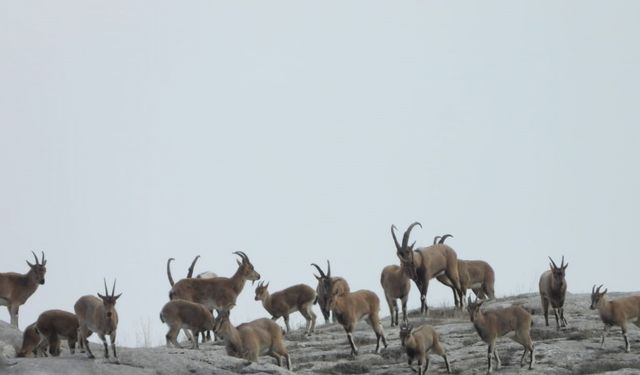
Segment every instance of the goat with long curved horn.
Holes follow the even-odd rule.
[[[197,255],[192,262],[188,270],[187,278],[191,278],[192,277],[195,265],[200,256],[201,255]]]
[[[396,237],[395,230],[397,230],[396,226],[394,225],[391,226],[391,231],[392,237],[394,241],[397,251],[401,251],[402,249],[402,248],[398,241]]]

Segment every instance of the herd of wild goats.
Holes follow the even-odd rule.
[[[328,260],[326,274],[317,264],[311,264],[318,270],[316,290],[302,283],[271,294],[261,281],[255,291],[255,300],[260,300],[272,319],[262,318],[234,327],[229,320],[230,313],[247,280],[255,281],[261,278],[245,253],[238,250],[238,270],[229,278],[205,272],[192,279],[197,256],[190,266],[187,278],[174,282],[170,269],[171,258],[167,263],[167,272],[171,288],[169,300],[160,311],[160,319],[170,327],[166,337],[167,343],[180,347],[176,337],[182,329],[197,350],[201,334],[203,342],[210,338],[210,331],[225,341],[226,351],[229,355],[256,361],[259,355],[273,356],[281,367],[284,358],[287,369],[291,369],[291,361],[284,342],[285,332],[274,321],[282,316],[289,333],[289,315],[298,310],[306,320],[305,334],[314,334],[316,318],[312,306],[318,302],[326,322],[331,318],[341,324],[346,332],[352,355],[359,354],[352,336],[357,322],[365,318],[377,337],[376,354],[380,349],[380,341],[387,346],[379,314],[379,299],[374,292],[367,290],[352,291],[344,278],[332,276]],[[496,350],[496,338],[513,333],[511,338],[524,347],[521,367],[529,353],[529,369],[534,366],[534,347],[530,334],[532,315],[520,306],[480,310],[484,301],[494,298],[494,270],[485,261],[466,261],[458,259],[455,251],[444,243],[449,234],[435,238],[432,245],[414,250],[415,242],[408,244],[411,230],[421,223],[415,222],[405,231],[401,244],[396,237],[396,226],[391,226],[391,232],[401,265],[389,265],[383,269],[380,280],[391,315],[391,326],[399,326],[397,298],[402,302],[402,324],[399,328],[402,346],[406,349],[409,365],[413,370],[412,362],[417,359],[419,375],[425,374],[429,366],[428,351],[443,356],[448,373],[451,368],[438,334],[431,325],[411,326],[407,318],[407,301],[412,279],[420,291],[422,313],[427,313],[426,296],[430,279],[435,278],[453,290],[455,307],[462,309],[466,291],[470,289],[476,294],[475,302],[468,298],[467,307],[471,321],[481,339],[488,344],[488,372],[500,366],[500,359]],[[114,305],[121,294],[115,295],[115,280],[110,294],[105,280],[105,294],[81,296],[74,306],[75,314],[59,310],[44,311],[24,332],[23,347],[17,356],[46,355],[47,346],[51,355],[60,355],[60,339],[66,339],[73,354],[76,342],[94,358],[87,339],[94,331],[104,344],[105,357],[110,357],[105,336],[110,336],[112,354],[118,362],[115,345],[118,315]],[[0,273],[0,304],[8,306],[13,327],[18,327],[18,310],[44,281],[46,261],[43,254],[39,261],[34,252],[35,264],[28,263],[30,270],[27,274]],[[593,285],[590,309],[597,309],[604,324],[602,346],[610,326],[621,326],[626,351],[630,351],[626,325],[629,320],[640,327],[640,295],[608,301],[605,291]],[[567,324],[563,308],[566,290],[565,271],[568,267],[563,258],[559,267],[551,258],[550,269],[541,274],[539,286],[542,307],[547,327],[549,306],[553,309],[558,330]]]

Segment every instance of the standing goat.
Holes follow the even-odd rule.
[[[243,289],[246,281],[250,280],[254,282],[260,279],[260,274],[256,272],[247,255],[243,251],[239,251],[232,253],[241,257],[242,261],[238,261],[238,269],[231,278],[219,277],[208,279],[189,278],[178,281],[172,288],[169,295],[171,300],[177,299],[181,299],[201,304],[211,310],[223,311],[231,306],[235,305],[236,299]]]
[[[329,298],[327,302],[327,306],[332,312],[338,323],[342,325],[346,332],[351,348],[351,355],[358,356],[358,350],[353,339],[353,332],[358,321],[365,319],[374,331],[377,341],[375,353],[379,353],[381,339],[386,349],[387,343],[379,316],[379,312],[380,304],[379,299],[374,292],[367,290],[360,290],[353,292],[342,292],[335,287],[335,283],[329,278],[324,280],[325,285],[325,289],[329,294]]]
[[[200,304],[182,300],[174,300],[165,304],[160,313],[160,320],[168,325],[170,329],[166,336],[166,344],[168,348],[171,342],[176,348],[182,348],[176,339],[180,329],[183,329],[192,342],[192,349],[199,349],[197,337],[199,333],[208,330],[213,330],[213,317],[211,313],[207,308]]]
[[[43,285],[45,282],[46,265],[47,261],[43,251],[41,260],[39,261],[35,253],[32,251],[36,264],[31,264],[28,260],[27,263],[30,269],[26,274],[20,274],[12,272],[4,273],[0,273],[0,305],[6,305],[10,315],[10,323],[13,327],[18,328],[18,323],[19,307],[24,304],[31,295],[35,292],[39,285]]]
[[[640,327],[640,296],[632,296],[619,298],[615,300],[608,300],[606,295],[607,289],[600,293],[601,285],[597,288],[593,285],[591,296],[591,304],[590,309],[599,311],[600,318],[604,324],[604,329],[601,342],[601,347],[604,347],[605,337],[611,327],[615,325],[620,326],[625,342],[625,352],[630,352],[630,345],[627,334],[627,322],[632,321],[636,326]]]
[[[488,369],[487,373],[491,373],[493,369],[492,356],[494,357],[497,363],[496,368],[500,369],[501,363],[496,347],[496,339],[513,331],[514,335],[509,337],[524,346],[524,351],[520,361],[523,367],[526,354],[530,352],[529,370],[533,368],[534,360],[534,347],[530,335],[530,331],[532,324],[532,318],[529,312],[520,306],[512,306],[483,312],[480,308],[484,300],[472,302],[469,296],[467,308],[470,315],[470,319],[479,335],[484,342],[488,344]]]
[[[229,313],[231,306],[224,309],[216,318],[214,325],[214,332],[225,340],[225,347],[228,355],[257,362],[259,356],[268,355],[276,359],[279,366],[282,366],[282,356],[286,361],[286,368],[291,370],[291,360],[284,342],[284,331],[273,320],[266,318],[259,319],[234,327],[229,320]]]
[[[255,301],[262,300],[263,307],[271,314],[274,321],[283,316],[288,334],[290,331],[289,318],[289,314],[298,311],[302,314],[306,321],[305,334],[310,335],[315,330],[316,316],[312,308],[317,300],[315,291],[310,287],[304,284],[299,284],[274,293],[270,295],[268,291],[269,283],[260,282],[255,291]]]
[[[166,269],[168,278],[171,286],[173,287],[175,284],[174,279],[173,279],[170,267],[171,262],[175,260],[174,258],[169,258],[167,262],[167,264]],[[192,278],[193,273],[195,265],[200,256],[198,255],[197,255],[192,262],[188,270],[188,273],[186,278]]]
[[[416,250],[413,249],[415,242],[410,245],[408,243],[410,233],[415,225],[422,227],[420,223],[414,221],[405,232],[403,238],[401,245],[398,241],[395,234],[396,229],[395,225],[391,225],[391,232],[397,251],[397,255],[401,262],[401,266],[403,270],[416,284],[420,291],[421,297],[421,313],[427,313],[428,309],[426,301],[426,296],[430,280],[436,276],[445,275],[449,279],[459,298],[462,299],[462,290],[459,276],[457,254],[453,249],[444,244],[438,244]]]
[[[327,273],[326,275],[317,264],[313,263],[311,265],[315,267],[319,272],[320,276],[314,274],[314,277],[317,279],[318,283],[316,290],[319,305],[326,323],[328,324],[331,313],[330,309],[328,307],[329,291],[325,289],[325,285],[327,285],[326,280],[331,280],[331,283],[336,291],[340,293],[347,293],[351,291],[348,283],[344,278],[336,276],[332,278],[331,273],[329,260],[327,260]],[[331,320],[335,321],[335,317]]]
[[[117,364],[119,361],[117,357],[115,342],[118,319],[118,315],[115,306],[117,300],[122,294],[115,295],[115,291],[116,281],[114,280],[112,291],[110,296],[107,289],[106,280],[104,281],[105,295],[97,294],[99,299],[92,295],[86,295],[78,299],[74,306],[74,309],[79,322],[78,338],[86,349],[91,359],[95,358],[89,346],[88,337],[94,332],[98,335],[104,346],[105,352],[105,358],[109,358],[107,341],[105,336],[109,334],[111,343],[112,352]]]
[[[478,298],[482,298],[495,299],[494,285],[495,283],[495,274],[493,269],[487,262],[480,260],[462,260],[458,259],[458,268],[463,298],[466,297],[467,290],[471,289]],[[464,299],[459,299],[451,281],[444,274],[436,277],[441,283],[450,287],[453,292],[455,306],[462,308]]]
[[[385,294],[385,298],[389,307],[390,313],[390,326],[398,325],[398,313],[399,315],[397,299],[400,299],[402,306],[403,322],[407,322],[407,303],[411,285],[410,279],[399,265],[388,265],[382,270],[380,282]]]
[[[400,328],[400,338],[402,346],[405,348],[408,356],[408,363],[412,370],[414,370],[412,364],[413,360],[417,359],[418,365],[418,375],[422,375],[426,374],[429,367],[429,359],[428,355],[429,351],[433,351],[434,353],[443,357],[448,373],[451,373],[450,365],[446,353],[439,340],[439,336],[432,326],[428,325],[423,325],[414,329],[412,325],[403,324]]]
[[[67,340],[71,355],[75,353],[79,323],[78,319],[75,314],[61,310],[48,310],[40,314],[36,323],[39,332],[41,336],[48,341],[49,349],[49,353],[54,356],[60,356],[60,342],[61,338]]]
[[[541,276],[539,282],[539,289],[542,307],[544,314],[546,326],[549,326],[548,316],[549,304],[552,307],[556,322],[557,330],[561,327],[566,327],[567,322],[564,316],[564,308],[563,308],[567,287],[565,276],[565,271],[569,264],[564,264],[564,255],[559,268],[549,256],[550,264],[550,270],[545,271]]]

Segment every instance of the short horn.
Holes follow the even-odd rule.
[[[391,232],[395,245],[397,249],[397,250],[401,250],[401,247],[396,237],[395,230],[397,230],[396,226],[394,225],[392,225],[391,228]]]
[[[421,229],[422,227],[422,225],[418,222],[414,222],[409,226],[405,232],[403,237],[402,248],[404,249],[407,247],[408,241],[411,231],[415,225],[420,226]]]
[[[564,268],[564,254],[562,257],[561,264],[560,268]]]
[[[42,256],[41,263],[43,266],[46,262],[45,259],[45,255],[43,251],[41,251]]]
[[[559,268],[557,266],[551,257],[548,257],[552,264],[555,269]]]
[[[331,273],[330,264],[329,260],[327,260],[327,278],[331,278]]]
[[[317,264],[313,263],[310,265],[316,267],[316,268],[320,274],[321,278],[327,278],[323,271],[322,270]]]
[[[197,255],[192,262],[188,270],[188,273],[187,278],[192,278],[193,273],[195,265],[200,256],[201,255]]]
[[[112,297],[115,296],[115,290],[117,279],[114,279],[114,281],[111,294]]]
[[[435,236],[433,240],[433,245],[437,244],[439,239],[442,237],[440,236]]]
[[[242,251],[237,251],[232,253],[235,254],[241,257],[244,261],[248,261],[248,258],[246,254]]]
[[[36,264],[37,265],[41,264],[40,263],[34,251],[32,251],[32,253],[34,257]]]
[[[594,294],[595,292],[596,285],[594,284],[592,287],[592,292],[590,293]]]
[[[106,282],[106,278],[102,279],[104,280],[105,296],[108,296],[109,295],[107,286]]]

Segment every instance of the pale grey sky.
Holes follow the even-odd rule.
[[[273,291],[300,282],[316,286],[309,263],[332,259],[334,273],[346,277],[354,289],[371,288],[384,300],[378,277],[383,266],[398,262],[388,228],[393,223],[403,228],[416,219],[425,227],[413,231],[419,245],[428,245],[435,234],[452,233],[456,237],[448,242],[462,259],[484,259],[495,267],[497,295],[536,291],[539,274],[547,268],[547,256],[567,256],[569,291],[586,293],[593,283],[604,283],[612,290],[639,290],[635,231],[640,210],[638,161],[640,62],[640,3],[636,1],[527,1],[453,2],[307,1],[252,2],[82,1],[3,1],[0,10],[0,271],[26,272],[31,250],[44,250],[49,258],[47,281],[21,309],[21,328],[32,322],[46,308],[72,309],[77,297],[101,291],[103,277],[119,279],[119,343],[134,346],[143,321],[151,321],[154,344],[163,343],[164,329],[157,317],[170,289],[164,269],[167,257],[175,257],[174,274],[183,277],[193,256],[202,255],[196,271],[211,270],[225,276],[235,272],[235,250],[245,250]],[[248,283],[232,315],[235,323],[266,315]],[[433,281],[427,299],[432,306],[452,301],[450,290]],[[414,285],[410,305],[420,305]],[[6,309],[0,308],[0,319],[8,320]]]

